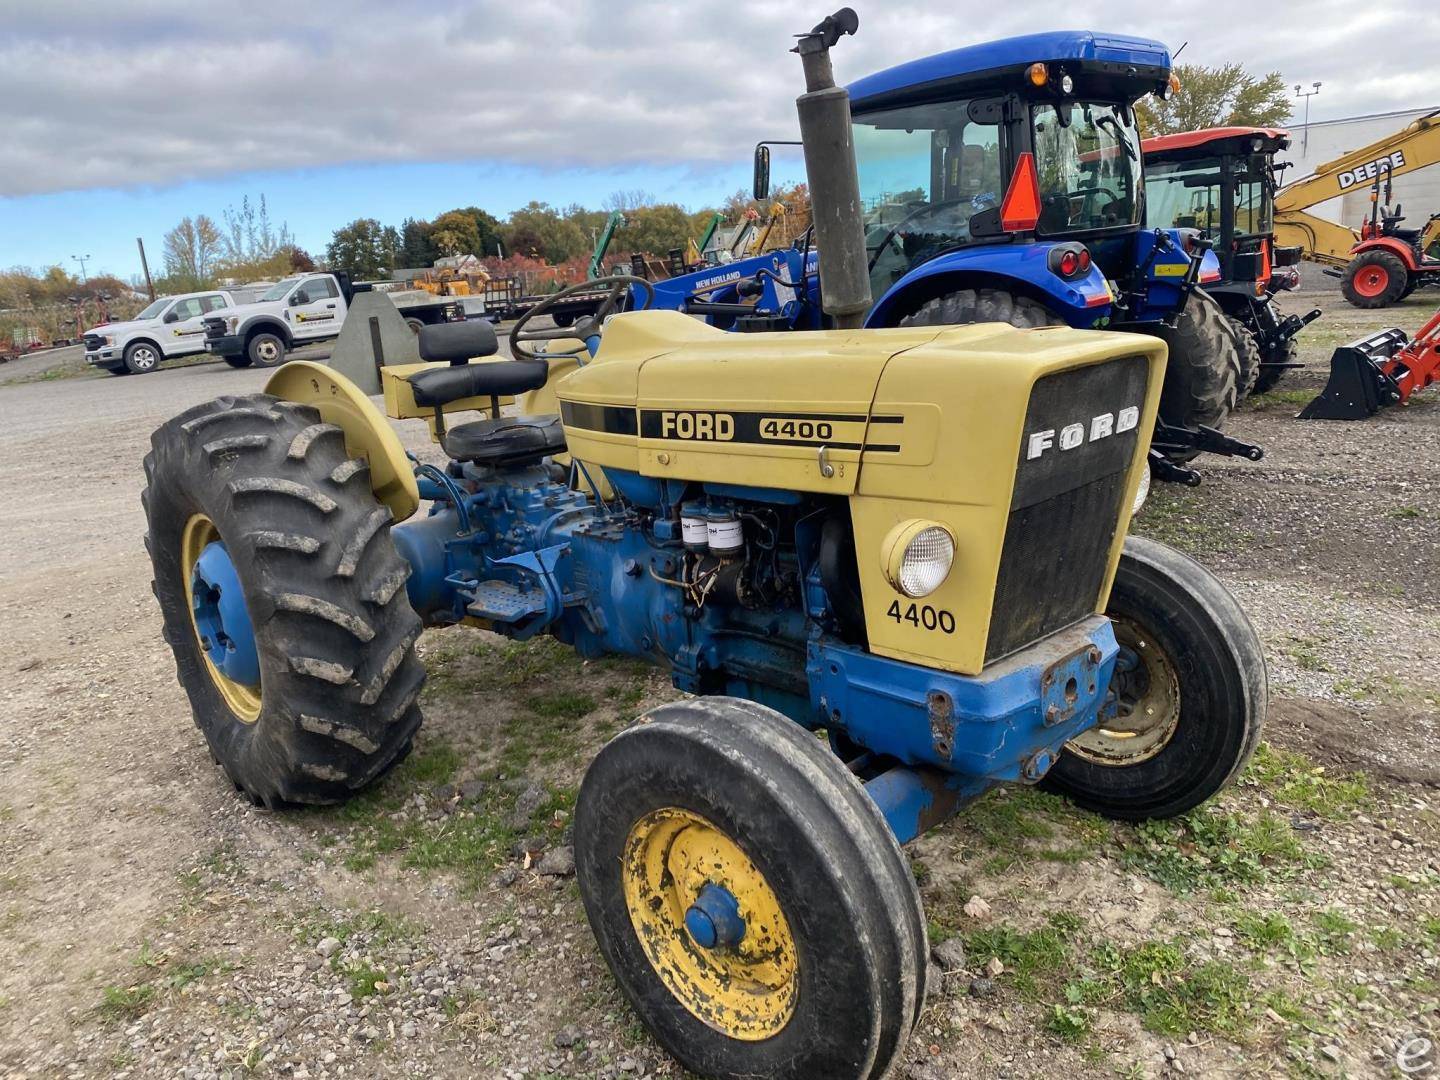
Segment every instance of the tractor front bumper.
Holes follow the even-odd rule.
[[[1094,615],[988,666],[977,676],[964,676],[885,658],[822,637],[810,643],[807,666],[812,702],[822,727],[839,732],[881,761],[899,761],[899,766],[874,778],[866,785],[903,843],[997,782],[1038,782],[1055,762],[1066,743],[1116,711],[1109,689],[1119,650],[1109,619]]]

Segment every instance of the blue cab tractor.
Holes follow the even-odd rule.
[[[873,303],[863,320],[866,327],[942,325],[995,321],[1026,327],[1054,325],[1132,331],[1159,336],[1169,344],[1169,363],[1154,441],[1160,478],[1197,481],[1194,472],[1173,466],[1205,451],[1259,458],[1261,450],[1217,433],[1237,400],[1242,358],[1223,310],[1201,287],[1222,280],[1219,262],[1198,230],[1145,228],[1142,158],[1134,104],[1148,94],[1168,97],[1178,88],[1167,47],[1157,41],[1089,31],[1056,31],[970,46],[894,66],[848,86]],[[739,330],[822,327],[815,254],[807,239],[788,251],[772,252],[655,283],[656,303],[706,317],[714,324]],[[756,146],[755,196],[769,193],[770,143]]]

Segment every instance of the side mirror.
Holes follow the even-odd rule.
[[[756,146],[754,157],[753,184],[752,194],[755,199],[762,201],[768,199],[770,195],[770,149],[767,145],[761,144]]]
[[[162,321],[167,324],[177,322],[179,321],[179,315],[176,311],[172,309],[165,314]]]
[[[292,294],[289,302],[291,306],[297,306],[309,303],[310,299],[309,295],[304,290],[300,290]]]

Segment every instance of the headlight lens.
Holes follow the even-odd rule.
[[[1151,484],[1151,473],[1148,463],[1142,473],[1132,507],[1132,516],[1138,515],[1148,496]]]
[[[916,520],[903,523],[892,531],[884,548],[886,577],[891,585],[906,596],[917,598],[931,594],[945,582],[954,561],[955,543],[950,531],[940,524]]]
[[[104,344],[108,346],[113,346],[115,343],[115,337],[111,335],[104,335],[103,340]]]

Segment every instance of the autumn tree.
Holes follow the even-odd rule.
[[[220,230],[208,216],[201,214],[192,218],[187,216],[164,235],[163,258],[168,284],[179,291],[190,291],[211,287],[215,271],[223,250]]]
[[[1287,85],[1279,71],[1258,76],[1246,71],[1240,64],[1232,62],[1215,67],[1181,64],[1173,69],[1182,87],[1167,101],[1153,96],[1140,100],[1136,106],[1141,132],[1145,137],[1226,125],[1251,126],[1277,126],[1290,115],[1292,106]]]
[[[550,263],[561,263],[588,253],[594,244],[577,221],[568,219],[547,203],[533,201],[524,207],[511,213],[508,221],[500,232],[511,254],[542,257]]]
[[[335,231],[326,249],[326,258],[330,269],[347,271],[355,278],[361,280],[385,277],[394,265],[401,243],[399,233],[395,228],[384,226],[375,218],[360,218]]]

